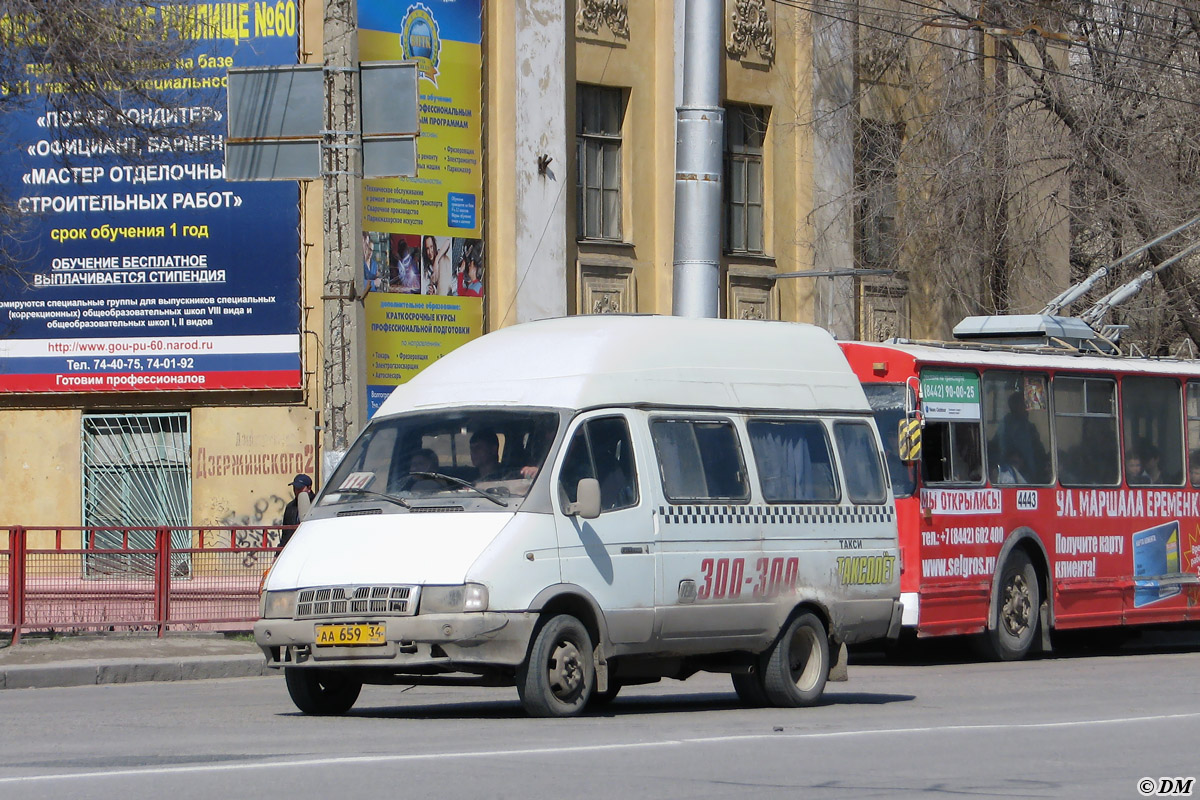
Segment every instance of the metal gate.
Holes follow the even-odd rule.
[[[159,527],[185,528],[191,524],[190,419],[187,412],[137,414],[85,414],[82,418],[83,526],[122,528],[123,532],[98,530],[82,546],[89,550],[119,549],[154,550],[154,531],[127,529]],[[154,574],[153,555],[132,553],[114,554],[94,553],[85,558],[85,575],[89,577],[131,573]],[[190,556],[179,554],[170,567],[175,577],[190,575]],[[188,530],[174,530],[171,546],[185,549],[192,546]]]

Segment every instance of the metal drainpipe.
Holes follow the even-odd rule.
[[[720,71],[724,0],[687,0],[685,8],[683,103],[677,110],[674,259],[673,264],[673,315],[716,318],[719,314],[719,281],[722,192],[724,111],[720,106]]]

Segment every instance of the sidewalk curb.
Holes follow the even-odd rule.
[[[249,677],[254,677],[276,673],[267,670],[265,659],[260,655],[227,655],[180,658],[111,659],[64,661],[48,664],[0,666],[0,689],[49,688],[156,681],[170,681]]]

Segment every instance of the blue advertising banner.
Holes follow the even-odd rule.
[[[135,139],[89,140],[70,113],[55,112],[42,98],[55,91],[37,64],[25,65],[32,102],[0,115],[0,131],[9,153],[0,163],[0,186],[17,202],[21,220],[0,241],[10,260],[0,272],[0,393],[300,388],[301,382],[299,194],[296,182],[231,183],[224,179],[224,133],[226,125],[226,70],[231,67],[297,63],[299,10],[296,0],[273,2],[179,3],[154,7],[169,32],[195,42],[193,48],[155,88],[166,91],[170,107],[137,106],[134,100],[114,117],[170,123],[179,133],[155,137],[139,147]]]

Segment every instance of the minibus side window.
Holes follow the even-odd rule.
[[[884,479],[880,454],[871,427],[862,422],[839,422],[834,424],[834,434],[843,471],[848,498],[855,504],[878,504],[884,502],[887,490]]]
[[[1177,486],[1182,484],[1184,472],[1182,431],[1181,388],[1179,382],[1171,378],[1136,376],[1126,376],[1121,381],[1121,406],[1126,480],[1129,486]]]
[[[586,421],[577,429],[570,442],[563,460],[559,489],[565,504],[576,502],[579,479],[596,478],[600,485],[602,512],[631,507],[638,504],[637,475],[628,427],[624,417],[606,417]]]
[[[664,492],[670,501],[744,501],[749,499],[749,488],[739,443],[732,423],[727,420],[687,420],[657,419],[651,423],[651,432],[661,472]]]
[[[769,503],[836,503],[839,495],[828,439],[823,424],[814,420],[755,420],[748,422],[747,427],[764,498]]]

